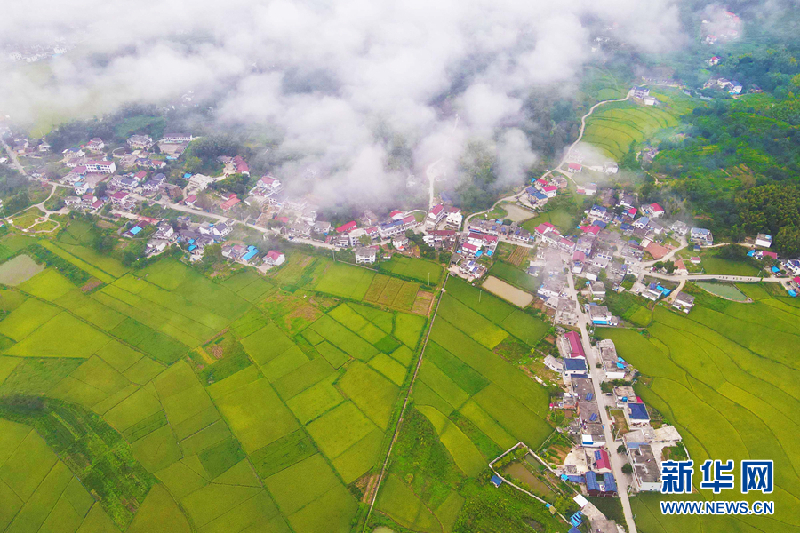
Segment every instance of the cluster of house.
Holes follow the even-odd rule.
[[[743,88],[742,84],[735,80],[731,80],[721,77],[716,78],[712,77],[702,87],[706,89],[711,88],[717,88],[726,91],[732,95],[737,95],[741,93]]]
[[[599,402],[587,368],[586,355],[578,332],[568,331],[558,338],[557,344],[561,358],[548,357],[545,362],[548,367],[561,373],[564,381],[564,392],[559,401],[550,405],[550,409],[559,409],[574,412],[566,432],[574,438],[575,445],[558,470],[564,480],[580,484],[584,493],[589,496],[617,496],[617,484],[613,477],[610,454],[616,443],[606,441],[600,413],[606,406],[623,411],[624,426],[617,429],[633,469],[633,487],[638,491],[660,491],[662,449],[677,445],[682,440],[676,429],[670,426],[653,427],[647,407],[631,386],[626,385],[613,387],[609,398]],[[605,339],[597,342],[595,346],[602,369],[601,381],[630,380],[635,376],[635,368],[618,356],[613,340]]]
[[[714,20],[701,20],[702,28],[705,34],[703,41],[705,44],[712,45],[718,42],[726,42],[738,39],[741,35],[742,23],[741,18],[733,12],[726,11],[715,15]]]
[[[629,96],[638,102],[646,106],[656,106],[659,104],[658,100],[654,97],[650,95],[650,91],[648,88],[640,86],[635,86],[629,90]]]
[[[233,230],[233,222],[194,223],[187,217],[179,217],[175,223],[165,220],[159,220],[140,216],[122,235],[128,238],[148,238],[145,253],[146,258],[161,254],[171,245],[177,245],[188,252],[191,261],[202,260],[206,246],[220,243],[222,256],[232,261],[245,265],[258,266],[258,265],[279,266],[285,261],[284,253],[272,249],[265,254],[254,246],[234,243],[226,243],[226,239]]]

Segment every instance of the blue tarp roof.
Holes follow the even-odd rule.
[[[593,223],[594,226],[601,228],[601,229],[606,228],[607,225],[606,222],[599,220],[595,220]]]
[[[794,290],[790,290],[792,289],[788,290],[788,295],[791,297],[797,297],[797,292]]]
[[[755,251],[753,250],[751,250],[747,252],[747,255],[751,257],[753,257],[755,255]]]
[[[777,273],[781,271],[780,270],[779,267],[775,266],[774,265],[771,269],[773,273]]]
[[[491,257],[493,254],[494,253],[490,250],[491,251],[487,251],[486,254],[486,255]]]
[[[478,257],[480,257],[483,253],[483,251],[479,250],[475,252],[475,256]]]
[[[188,247],[188,251],[192,251],[197,248],[197,246],[193,244],[189,246]]]
[[[243,260],[248,261],[254,257],[258,252],[257,248],[248,252],[243,256]]]
[[[491,482],[496,486],[494,487],[499,487],[503,482],[503,481],[498,475],[494,474],[491,479]]]
[[[648,415],[644,403],[628,403],[629,411],[629,418],[633,419],[642,420],[650,420]]]
[[[140,232],[142,228],[138,226],[134,226],[134,227],[130,229],[130,233],[134,235],[136,235]]]
[[[597,481],[597,474],[591,470],[586,473],[586,478],[587,488],[590,490],[595,490],[599,491],[600,487]]]

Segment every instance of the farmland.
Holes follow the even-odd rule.
[[[800,372],[796,351],[800,336],[800,315],[792,299],[772,297],[761,285],[739,285],[740,289],[755,302],[741,303],[719,299],[696,289],[695,307],[688,316],[659,307],[655,309],[647,336],[631,330],[602,330],[602,335],[613,339],[621,356],[637,367],[646,378],[637,384],[637,393],[680,430],[692,460],[698,465],[708,458],[751,459],[773,459],[775,466],[775,490],[768,498],[775,501],[775,514],[767,517],[665,517],[658,508],[659,495],[638,496],[631,501],[641,530],[649,532],[777,530],[798,530],[800,523],[795,513],[800,497],[797,472],[800,455],[791,443],[800,423],[797,416],[800,400],[796,385]],[[717,496],[703,489],[698,496],[704,499],[726,499],[724,492]],[[753,500],[736,492],[737,499]]]
[[[660,102],[656,108],[639,105],[631,101],[609,103],[597,109],[588,119],[583,141],[596,147],[615,160],[619,160],[627,153],[631,143],[639,143],[653,136],[657,130],[678,126],[678,115],[688,112],[684,100],[690,100],[676,91],[653,94]]]
[[[135,272],[85,246],[86,229],[78,222],[55,241],[9,236],[0,241],[6,250],[19,250],[34,243],[85,276],[68,276],[65,269],[26,266],[24,277],[0,293],[4,314],[0,329],[0,529],[19,531],[64,529],[70,531],[293,531],[299,533],[348,531],[364,517],[363,492],[381,461],[428,317],[410,312],[420,290],[421,270],[407,266],[402,279],[298,253],[267,279],[248,270],[215,282],[179,262],[165,258]],[[372,303],[364,296],[377,276],[399,287],[390,303]],[[84,292],[81,280],[86,276],[103,281],[96,289]]]
[[[548,397],[543,388],[497,354],[495,350],[514,344],[528,351],[545,333],[549,326],[500,299],[456,279],[449,279],[432,330],[412,396],[412,408],[407,413],[390,464],[388,475],[379,492],[372,525],[384,525],[395,530],[401,527],[419,531],[471,531],[485,520],[488,506],[504,504],[504,531],[525,531],[529,521],[538,521],[544,531],[560,531],[563,526],[553,519],[544,507],[523,498],[507,487],[495,494],[485,475],[489,461],[520,440],[537,447],[553,430],[546,421]]]

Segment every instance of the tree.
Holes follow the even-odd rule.
[[[631,464],[627,463],[622,466],[621,471],[626,474],[632,474],[633,472],[633,468]]]
[[[365,234],[366,235],[361,235],[358,240],[362,246],[370,246],[372,243],[372,238]]]

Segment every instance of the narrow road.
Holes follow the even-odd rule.
[[[578,138],[575,140],[565,152],[560,163],[554,169],[548,170],[540,177],[545,178],[555,171],[557,171],[563,174],[575,183],[574,179],[567,173],[560,169],[567,161],[573,150],[581,141],[585,131],[587,118],[599,107],[607,103],[625,101],[631,97],[627,95],[625,98],[619,99],[604,100],[592,106],[586,114],[581,117],[581,124]],[[524,186],[523,191],[507,196],[496,201],[489,209],[471,214],[464,221],[463,229],[467,228],[470,220],[476,216],[492,211],[498,204],[508,201],[517,201],[524,191]]]
[[[604,405],[604,396],[600,387],[602,380],[601,369],[596,368],[597,356],[595,350],[590,343],[587,329],[588,315],[584,313],[580,306],[571,271],[567,277],[571,296],[578,306],[579,319],[578,324],[584,349],[587,357],[587,364],[598,405],[606,443],[611,461],[612,471],[618,486],[619,496],[628,528],[628,533],[636,533],[636,527],[628,496],[628,484],[627,479],[622,472],[622,460],[616,451],[611,430],[612,425]]]

